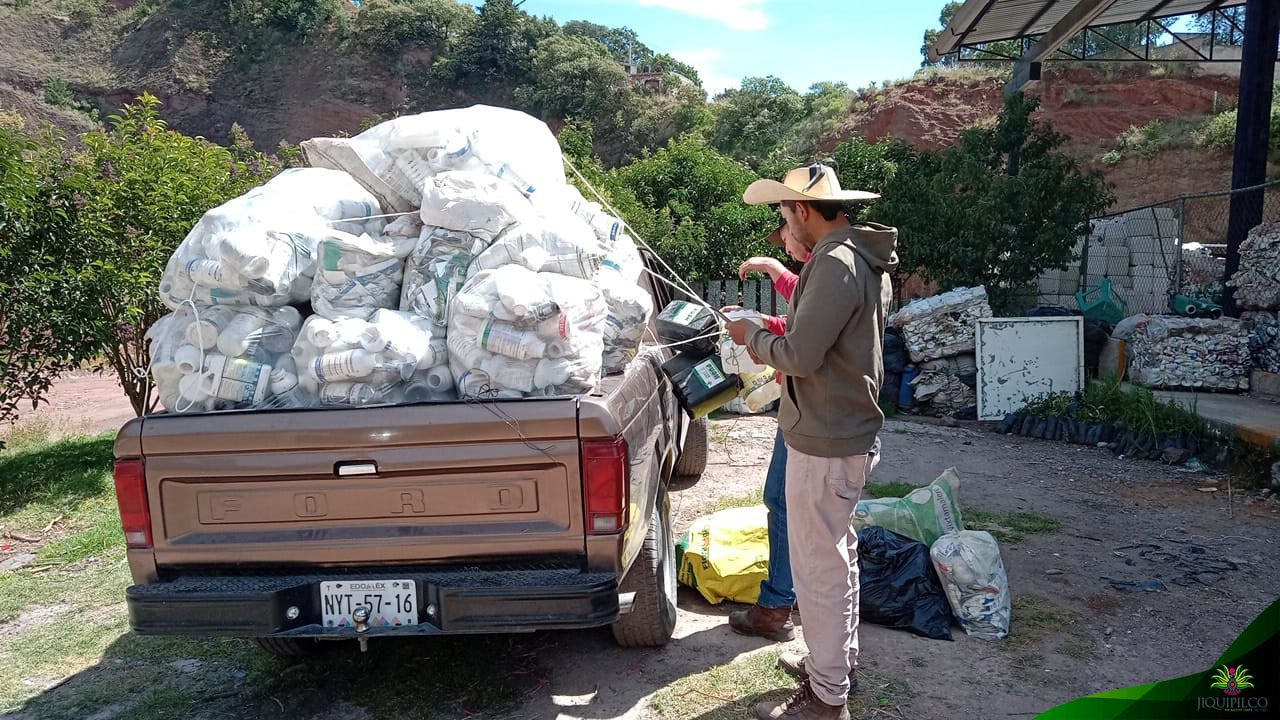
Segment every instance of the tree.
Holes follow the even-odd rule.
[[[650,65],[655,55],[653,51],[638,39],[638,35],[628,27],[612,28],[587,21],[575,20],[565,24],[562,29],[565,35],[587,38],[594,40],[605,46],[615,61],[619,64],[645,66]]]
[[[156,289],[169,256],[204,212],[263,182],[278,170],[271,158],[240,148],[235,155],[229,149],[173,131],[159,118],[159,100],[147,93],[110,118],[110,129],[82,134],[83,151],[73,159],[62,186],[76,205],[75,222],[52,265],[41,279],[61,287],[60,309],[74,316],[120,381],[136,412],[142,415],[146,406],[145,380],[134,371],[148,366],[145,332],[165,311]]]
[[[1216,42],[1226,45],[1243,45],[1243,30],[1245,26],[1245,6],[1222,9],[1215,13],[1205,13],[1196,15],[1193,21],[1193,25],[1198,32],[1215,35]]]
[[[710,145],[725,154],[757,168],[782,142],[805,113],[805,100],[777,76],[745,78],[740,88],[728,90],[717,98],[712,108],[714,122],[710,132]]]
[[[929,59],[929,50],[936,42],[941,33],[950,23],[956,11],[962,6],[961,2],[953,0],[941,8],[937,28],[929,28],[924,31],[921,49],[922,60],[921,67],[952,65],[958,59],[964,59],[971,62],[980,62],[985,58],[994,62],[1000,62],[992,58],[1007,57],[1016,57],[1021,54],[1018,40],[1009,40],[978,44],[975,49],[966,49],[955,55],[944,57],[935,63]]]
[[[591,119],[607,113],[615,113],[622,108],[630,91],[630,80],[626,72],[610,56],[605,46],[594,40],[581,36],[555,35],[541,42],[534,53],[531,84],[517,90],[516,97],[521,104],[546,117]]]
[[[369,0],[360,6],[355,23],[356,36],[363,45],[372,50],[390,53],[396,53],[408,47],[423,47],[437,51],[445,49],[450,41],[465,33],[477,21],[474,10],[454,0]]]
[[[437,82],[450,89],[463,91],[473,98],[509,99],[516,88],[533,83],[533,54],[540,41],[556,33],[557,29],[553,21],[534,18],[519,10],[512,0],[486,0],[480,8],[477,22],[459,37],[455,51],[437,62],[433,73]]]
[[[758,177],[749,167],[715,151],[696,135],[689,135],[671,141],[665,148],[611,173],[610,184],[633,195],[639,207],[650,215],[647,239],[682,276],[692,282],[729,277],[746,257],[775,253],[765,240],[778,221],[775,213],[764,207],[752,207],[742,203],[742,192]]]
[[[848,118],[856,96],[844,82],[820,82],[811,86],[808,92],[803,98],[804,104],[803,117],[795,125],[785,147],[787,156],[802,159],[812,159],[822,142],[841,127]]]
[[[36,406],[60,373],[94,357],[94,338],[77,316],[77,307],[67,302],[66,279],[54,271],[74,226],[77,206],[84,198],[73,198],[63,190],[62,137],[50,129],[40,136],[30,134],[17,114],[0,113],[0,298],[0,424],[13,420],[20,401],[26,399]]]
[[[952,0],[944,5],[940,11],[938,24],[938,28],[928,28],[924,31],[921,49],[922,60],[921,67],[928,67],[935,64],[942,65],[947,64],[948,60],[944,58],[936,64],[930,61],[929,50],[936,42],[942,30],[948,26],[954,14],[962,5],[960,1]]]
[[[1102,213],[1113,201],[1108,187],[1099,172],[1082,173],[1077,162],[1059,151],[1065,139],[1031,116],[1039,101],[1019,94],[1007,99],[1005,109],[993,128],[970,128],[957,145],[940,152],[924,152],[898,167],[883,189],[882,198],[865,214],[869,219],[899,227],[903,272],[916,272],[942,285],[944,290],[984,283],[998,312],[1013,311],[1017,295],[1046,269],[1065,267],[1073,258],[1073,248],[1089,219]],[[1006,173],[1009,154],[1020,152],[1020,171],[1016,176]]]

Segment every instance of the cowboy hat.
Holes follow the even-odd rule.
[[[819,163],[790,170],[782,182],[766,179],[756,180],[746,190],[743,197],[744,202],[751,205],[773,204],[785,201],[816,202],[830,201],[839,202],[874,200],[880,198],[878,194],[862,191],[842,190],[834,169]]]

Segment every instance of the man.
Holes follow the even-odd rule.
[[[729,626],[740,634],[762,637],[780,642],[794,640],[794,625],[792,618],[795,600],[787,538],[785,479],[787,456],[783,435],[779,429],[765,481],[763,499],[768,511],[769,560],[767,578],[761,582],[759,598],[750,609],[732,612],[729,617]],[[740,265],[740,278],[745,280],[751,272],[761,272],[770,276],[775,290],[790,304],[799,278],[775,258],[754,257]],[[796,240],[784,222],[768,239],[771,244],[782,247],[794,261],[803,262],[809,257],[809,250]],[[767,329],[777,335],[786,334],[785,318],[766,316],[764,322]]]
[[[872,449],[884,418],[876,402],[883,377],[882,353],[883,333],[891,295],[889,274],[897,265],[895,229],[872,224],[850,225],[840,203],[877,198],[871,193],[842,190],[833,169],[817,164],[789,172],[782,183],[764,179],[750,185],[743,197],[748,204],[778,204],[791,233],[813,254],[801,273],[789,312],[785,336],[778,336],[745,320],[729,323],[730,337],[786,376],[778,422],[787,446],[786,502],[793,575],[798,596],[804,607],[807,657],[782,657],[783,668],[803,679],[796,695],[782,702],[765,702],[757,707],[758,719],[789,717],[795,720],[848,720],[847,697],[856,678],[858,606],[857,538],[850,522],[873,461]]]

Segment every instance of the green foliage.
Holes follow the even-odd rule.
[[[475,13],[471,8],[453,0],[369,0],[362,4],[354,22],[355,36],[361,45],[375,52],[395,54],[409,48],[419,47],[439,51],[445,49],[452,40],[467,32],[476,21]]]
[[[324,29],[337,20],[344,12],[343,0],[232,0],[229,4],[229,18],[245,34],[257,38],[265,31],[274,31],[294,40],[302,40]]]
[[[82,199],[75,228],[75,252],[66,253],[59,275],[70,280],[74,293],[65,300],[92,333],[139,415],[145,407],[144,382],[133,371],[148,364],[143,334],[165,311],[155,290],[169,256],[204,212],[266,180],[278,170],[271,161],[253,150],[243,132],[232,150],[170,130],[159,116],[159,100],[146,94],[111,118],[109,130],[83,134],[84,151],[75,161],[66,184]]]
[[[51,130],[40,136],[29,134],[18,116],[0,112],[0,294],[6,301],[0,304],[0,423],[14,419],[19,401],[28,397],[33,407],[60,373],[94,357],[93,335],[80,323],[74,308],[67,307],[64,298],[68,282],[56,270],[73,234],[80,199],[67,192],[63,185],[65,172],[61,149],[63,138]]]
[[[801,119],[793,126],[786,144],[787,155],[803,160],[813,158],[823,140],[840,129],[848,119],[857,95],[843,82],[821,82],[813,85],[803,98],[804,107]]]
[[[641,41],[636,33],[628,27],[612,28],[588,21],[574,20],[565,24],[562,29],[565,36],[591,39],[604,46],[612,58],[619,64],[632,64],[642,67],[650,65],[655,57],[655,53]]]
[[[861,138],[856,137],[836,147],[833,157],[842,186],[846,188],[882,193],[904,164],[911,163],[916,155],[905,142],[886,138],[871,145]]]
[[[44,91],[44,97],[46,102],[51,105],[65,107],[74,107],[76,101],[67,81],[58,77],[52,77],[45,82]]]
[[[1049,394],[1030,399],[1022,409],[1026,413],[1039,416],[1054,416],[1094,423],[1103,422],[1118,422],[1133,430],[1161,438],[1180,435],[1203,436],[1208,432],[1207,426],[1195,411],[1171,402],[1161,402],[1150,390],[1139,387],[1127,387],[1116,378],[1107,378],[1090,384],[1078,398],[1066,393]]]
[[[728,90],[718,97],[712,107],[714,123],[710,130],[710,145],[719,151],[756,168],[780,146],[792,127],[805,115],[805,98],[777,77],[745,78],[740,88]]]
[[[19,397],[41,398],[60,371],[101,356],[117,376],[139,415],[145,407],[144,381],[133,371],[148,364],[143,334],[165,311],[155,290],[169,255],[205,211],[264,181],[279,169],[273,159],[258,153],[240,128],[232,128],[233,144],[227,149],[169,130],[159,116],[159,101],[146,94],[110,120],[110,129],[81,135],[82,150],[73,156],[63,157],[64,138],[52,133],[33,138],[11,120],[0,125],[0,227],[7,241],[0,247],[0,291],[8,298],[0,317],[0,420],[10,420]]]
[[[1047,269],[1065,266],[1072,258],[1073,246],[1087,220],[1101,213],[1111,203],[1110,191],[1098,172],[1083,173],[1076,161],[1058,151],[1065,140],[1045,125],[1030,118],[1038,103],[1020,94],[1010,98],[994,127],[967,129],[957,145],[940,152],[924,152],[900,166],[884,188],[882,199],[870,207],[866,218],[899,227],[902,268],[939,283],[943,290],[984,283],[998,313],[1014,307],[1020,290]],[[1018,156],[1018,174],[1007,173],[1012,153]]]
[[[1193,133],[1195,144],[1201,147],[1217,149],[1230,149],[1234,147],[1238,118],[1237,111],[1231,110],[1210,117]],[[1276,104],[1273,104],[1271,113],[1269,150],[1273,154],[1280,154],[1280,96],[1278,96]]]
[[[593,39],[564,35],[553,35],[540,43],[534,53],[531,84],[516,90],[516,98],[523,105],[545,117],[573,118],[590,118],[612,115],[623,109],[630,95],[630,80],[625,70],[612,59],[606,47]]]
[[[741,194],[757,177],[750,168],[714,150],[701,138],[691,135],[674,140],[663,149],[611,173],[611,185],[631,192],[641,208],[652,215],[645,237],[679,273],[693,281],[716,279],[730,276],[742,260],[753,255],[773,255],[773,248],[764,241],[777,222],[776,215],[767,208],[746,206],[742,203]]]
[[[521,12],[511,0],[486,0],[480,8],[477,22],[457,39],[455,50],[447,57],[439,59],[433,68],[432,83],[444,88],[463,92],[474,98],[511,101],[515,88],[533,84],[533,55],[540,41],[556,33],[554,21],[535,18]]]

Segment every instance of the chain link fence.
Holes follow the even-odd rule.
[[[1037,304],[1077,309],[1077,293],[1084,293],[1087,302],[1110,299],[1126,314],[1184,312],[1191,303],[1198,314],[1208,308],[1208,304],[1221,305],[1226,282],[1226,249],[1232,195],[1243,194],[1263,223],[1280,221],[1280,180],[1246,190],[1193,194],[1092,219],[1088,236],[1082,237],[1076,249],[1078,260],[1065,270],[1046,271],[1037,281]]]

